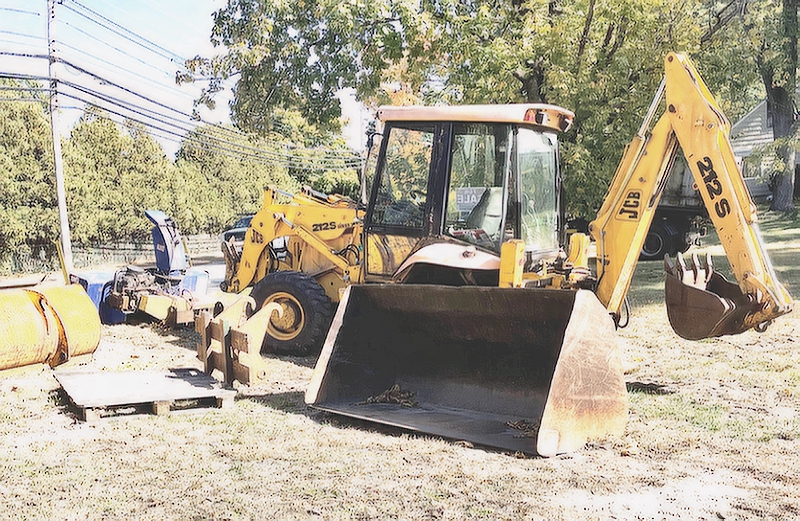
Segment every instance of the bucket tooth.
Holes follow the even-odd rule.
[[[592,292],[525,288],[457,287],[422,285],[352,285],[345,290],[306,394],[306,403],[316,408],[347,416],[487,446],[549,456],[578,449],[590,439],[623,434],[627,413],[627,399],[613,321]]]

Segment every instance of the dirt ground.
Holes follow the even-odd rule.
[[[664,312],[661,263],[641,263],[630,294],[633,315],[630,326],[619,333],[630,402],[629,422],[622,438],[593,441],[579,452],[547,459],[478,448],[456,442],[340,418],[308,409],[302,401],[314,358],[271,357],[271,372],[263,385],[239,388],[233,408],[194,407],[165,416],[138,414],[107,417],[91,424],[80,421],[49,368],[37,366],[0,373],[0,519],[256,519],[414,519],[647,520],[800,519],[800,316],[797,311],[776,321],[767,331],[697,342],[684,341],[672,333]],[[56,370],[130,371],[202,366],[195,356],[196,333],[188,329],[168,331],[152,325],[104,326],[101,344],[94,355]],[[782,231],[776,227],[767,236],[776,269],[794,295],[800,295],[800,230]]]

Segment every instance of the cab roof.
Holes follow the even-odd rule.
[[[512,123],[527,125],[562,132],[566,131],[571,127],[574,117],[574,113],[561,107],[547,104],[501,104],[494,105],[423,106],[385,106],[379,107],[377,115],[382,122],[401,121],[450,122]]]

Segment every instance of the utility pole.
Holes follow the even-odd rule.
[[[53,146],[57,196],[60,226],[60,239],[63,267],[66,277],[73,269],[71,241],[66,202],[66,193],[64,179],[63,162],[60,138],[60,129],[58,111],[58,85],[55,66],[56,62],[54,29],[56,0],[48,0],[47,36],[48,40],[48,54],[49,58],[48,73],[51,88],[49,105]]]

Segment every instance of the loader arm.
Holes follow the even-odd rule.
[[[626,149],[597,218],[590,225],[590,232],[597,244],[597,296],[611,314],[619,318],[639,255],[678,148],[682,149],[738,283],[738,289],[714,272],[709,260],[704,266],[695,261],[687,269],[680,263],[667,266],[667,305],[673,327],[682,336],[695,339],[742,332],[753,327],[761,327],[776,317],[791,311],[793,299],[777,279],[759,232],[755,207],[747,191],[730,144],[730,125],[692,63],[682,55],[671,53],[665,58],[665,76],[641,128]],[[698,315],[707,325],[686,332],[676,317]],[[647,135],[647,129],[663,96],[666,100],[666,110]]]

